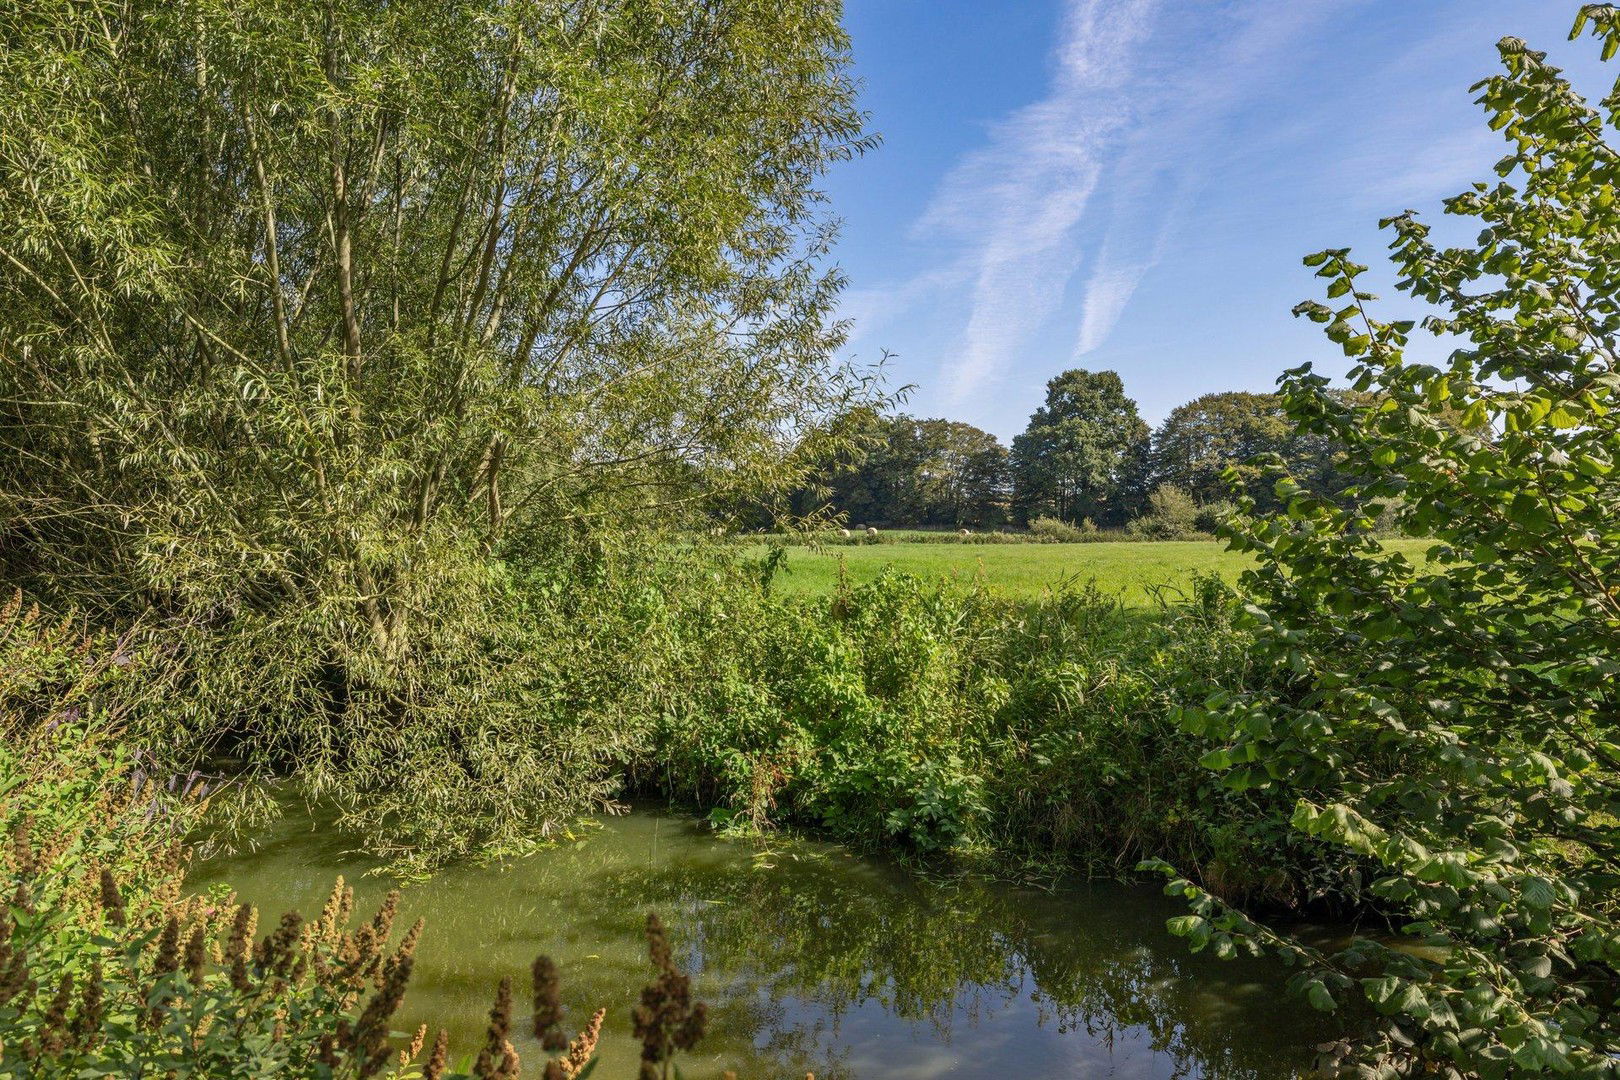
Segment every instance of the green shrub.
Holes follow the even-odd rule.
[[[1029,532],[1044,541],[1068,543],[1083,542],[1097,532],[1096,526],[1086,519],[1078,526],[1054,517],[1039,516],[1029,521]]]
[[[1175,851],[1195,861],[1232,896],[1263,892],[1275,903],[1302,904],[1310,876],[1282,829],[1242,835],[1224,829],[1230,821],[1266,821],[1246,797],[1225,793],[1197,764],[1204,749],[1178,733],[1170,717],[1188,670],[1242,685],[1246,666],[1245,638],[1230,627],[1230,598],[1215,581],[1202,581],[1194,598],[1155,617],[1133,615],[1091,590],[1059,589],[1040,600],[1014,603],[984,591],[962,592],[886,570],[876,581],[811,600],[717,588],[688,625],[693,677],[679,696],[668,697],[642,783],[716,811],[715,819],[756,828],[789,821],[816,826],[848,842],[926,853],[956,852],[1113,874],[1144,855]]]
[[[1171,484],[1162,484],[1149,495],[1147,508],[1144,514],[1127,523],[1127,533],[1134,537],[1151,540],[1179,540],[1201,538],[1198,529],[1199,509],[1191,496],[1183,489]]]
[[[1353,505],[1332,506],[1285,477],[1277,486],[1286,514],[1237,520],[1232,538],[1260,562],[1246,577],[1255,663],[1270,674],[1246,691],[1213,679],[1205,706],[1185,713],[1187,731],[1220,743],[1205,759],[1233,791],[1269,791],[1298,837],[1341,868],[1322,887],[1381,931],[1327,946],[1213,899],[1185,879],[1171,883],[1193,906],[1171,929],[1216,952],[1271,949],[1301,969],[1294,985],[1323,1010],[1357,999],[1386,1018],[1372,1042],[1342,1046],[1334,1056],[1351,1076],[1620,1076],[1620,741],[1616,737],[1615,687],[1620,684],[1620,369],[1616,162],[1603,128],[1617,126],[1613,99],[1591,110],[1542,56],[1511,37],[1498,46],[1506,71],[1474,88],[1510,150],[1497,169],[1502,182],[1481,183],[1445,204],[1448,212],[1480,223],[1475,245],[1438,249],[1413,214],[1387,220],[1400,288],[1437,307],[1424,326],[1459,343],[1442,368],[1409,362],[1404,353],[1413,322],[1374,319],[1359,267],[1342,248],[1309,256],[1332,302],[1299,305],[1352,360],[1356,399],[1333,393],[1307,366],[1283,380],[1286,409],[1302,431],[1340,441]],[[1427,561],[1416,564],[1383,549],[1372,533],[1383,514],[1406,535],[1433,539]],[[1592,4],[1575,27],[1596,26],[1607,58],[1620,46],[1620,12]]]
[[[1194,530],[1214,536],[1221,527],[1236,511],[1236,505],[1225,499],[1198,505],[1192,522]]]
[[[336,825],[405,874],[424,875],[458,857],[520,854],[541,847],[550,833],[599,807],[618,790],[624,765],[645,762],[654,726],[669,703],[691,693],[692,620],[710,609],[712,592],[758,593],[761,567],[724,550],[662,544],[655,537],[571,543],[543,566],[506,566],[486,584],[494,596],[487,614],[453,634],[446,628],[433,649],[400,660],[409,670],[414,699],[408,715],[384,706],[389,687],[404,690],[386,671],[375,671],[374,697],[353,704],[344,739],[329,738],[330,715],[287,724],[270,724],[247,743],[202,707],[227,685],[230,671],[247,672],[258,635],[178,636],[189,663],[213,673],[216,684],[197,698],[176,694],[176,709],[138,719],[132,735],[144,744],[234,746],[243,760],[245,792],[257,781],[284,777],[300,794],[340,807]],[[301,654],[305,643],[265,642],[263,648]],[[152,636],[149,649],[175,648],[175,635]],[[334,703],[311,700],[306,707],[325,711]],[[216,650],[199,665],[195,650]]]

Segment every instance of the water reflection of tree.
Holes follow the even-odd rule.
[[[659,910],[714,1011],[711,1032],[682,1070],[689,1076],[715,1076],[728,1067],[747,1077],[816,1075],[821,1080],[871,1078],[875,1069],[859,1060],[863,1035],[905,1038],[904,1022],[920,1025],[937,1042],[1013,1076],[995,1057],[1013,1025],[994,1025],[993,1016],[1015,1004],[1029,1011],[1018,1021],[1073,1035],[1077,1067],[1121,1044],[1153,1048],[1161,1074],[1256,1078],[1292,1075],[1303,1048],[1324,1038],[1315,1017],[1281,1004],[1275,970],[1189,958],[1163,931],[1163,918],[1179,912],[1154,895],[1111,886],[1047,893],[972,880],[933,881],[806,844],[785,845],[773,869],[750,869],[749,850],[650,815],[626,820],[578,848],[549,852],[499,868],[472,864],[449,868],[426,885],[406,889],[401,918],[427,917],[428,929],[404,1019],[447,1024],[458,1047],[475,1045],[483,1032],[491,982],[498,974],[522,972],[538,951],[558,956],[572,1017],[609,1005],[608,1076],[633,1059],[625,1010],[648,971],[639,927],[648,909]],[[367,866],[308,820],[272,834],[258,853],[198,868],[193,885],[228,879],[269,910],[318,907],[336,873],[355,877]],[[357,880],[363,905],[379,901],[387,881]],[[524,1041],[524,1056],[542,1052]]]
[[[785,1070],[811,1067],[828,1077],[828,1051],[851,1007],[875,1004],[904,1020],[929,1024],[939,1040],[967,1045],[986,1016],[1025,996],[1035,1004],[1041,1023],[1108,1047],[1127,1035],[1166,1057],[1173,1074],[1231,1077],[1286,1075],[1298,1064],[1304,1048],[1323,1037],[1315,1019],[1280,1001],[1275,974],[1238,964],[1218,965],[1189,957],[1163,936],[1163,906],[1123,890],[1046,894],[971,880],[928,882],[833,859],[757,873],[667,864],[656,870],[619,870],[600,879],[612,902],[660,909],[690,949],[689,963],[712,968],[711,986],[730,985],[719,1012],[726,1035],[762,1048]],[[820,1015],[794,1017],[782,1002],[810,1003]]]

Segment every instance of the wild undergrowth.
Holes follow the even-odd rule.
[[[186,887],[187,834],[206,810],[213,785],[198,776],[171,777],[126,746],[121,729],[131,703],[145,696],[143,671],[123,640],[86,635],[71,623],[50,622],[14,603],[0,613],[0,915],[0,1077],[250,1077],[520,1080],[523,1075],[568,1080],[590,1072],[603,1017],[600,1009],[572,1039],[562,1029],[556,965],[541,956],[533,966],[533,1037],[549,1057],[525,1074],[518,1050],[510,979],[499,984],[484,1046],[452,1048],[443,1031],[429,1044],[427,1026],[400,1034],[390,1024],[408,985],[423,925],[396,927],[397,891],[369,918],[356,918],[352,892],[340,878],[322,912],[286,912],[272,925],[223,886],[202,896]],[[646,1077],[668,1076],[675,1053],[690,1049],[704,1034],[707,1018],[656,917],[649,917],[647,934],[654,975],[633,1012]]]
[[[930,856],[951,854],[986,857],[1005,869],[1126,873],[1144,853],[1177,851],[1218,891],[1290,904],[1304,898],[1309,880],[1253,798],[1225,792],[1197,763],[1204,748],[1176,730],[1170,718],[1189,676],[1241,683],[1248,678],[1245,636],[1232,626],[1233,597],[1215,579],[1201,580],[1192,599],[1165,601],[1155,613],[1131,612],[1088,586],[1057,587],[1035,600],[1011,600],[987,588],[964,590],[887,572],[876,581],[813,599],[780,599],[740,578],[688,610],[682,625],[692,676],[660,711],[650,754],[634,781],[709,810],[711,819],[730,828],[762,829],[785,823],[804,824],[856,844]]]

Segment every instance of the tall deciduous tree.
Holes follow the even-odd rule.
[[[1326,437],[1296,431],[1278,394],[1234,391],[1206,394],[1171,411],[1153,435],[1151,468],[1154,482],[1173,484],[1206,504],[1232,495],[1226,476],[1229,469],[1264,509],[1278,505],[1268,483],[1259,483],[1269,474],[1263,463],[1254,459],[1268,458],[1284,466],[1303,487],[1321,496],[1335,496],[1347,481],[1333,468],[1338,448]]]
[[[1026,519],[1048,514],[1073,523],[1089,517],[1098,524],[1121,522],[1129,509],[1130,479],[1148,449],[1149,429],[1139,415],[1135,401],[1125,394],[1122,381],[1116,372],[1073,369],[1048,381],[1045,402],[1031,417],[1027,430],[1014,440],[1011,455],[1015,510]]]

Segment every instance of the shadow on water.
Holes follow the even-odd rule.
[[[640,932],[647,910],[659,911],[711,1011],[711,1033],[681,1067],[694,1080],[733,1068],[746,1078],[815,1075],[820,1078],[1278,1077],[1295,1075],[1330,1031],[1321,1016],[1282,995],[1282,973],[1267,963],[1223,963],[1189,955],[1162,927],[1179,909],[1153,887],[1090,882],[1044,892],[975,878],[935,880],[825,844],[784,840],[767,849],[717,838],[683,818],[643,810],[608,822],[585,841],[498,866],[459,866],[403,891],[401,916],[428,922],[400,1023],[448,1026],[458,1054],[477,1049],[496,981],[507,974],[522,986],[534,954],[547,951],[560,965],[569,1026],[579,1025],[597,1004],[610,1010],[598,1077],[634,1076],[636,1057],[628,1013],[649,973]],[[348,852],[342,837],[296,815],[272,829],[257,852],[204,862],[191,875],[196,888],[224,880],[272,916],[292,906],[313,914],[340,873],[356,885],[360,910],[378,903],[388,884],[360,876],[375,864]],[[517,1048],[531,1062],[543,1058],[539,1045],[526,1038]]]

